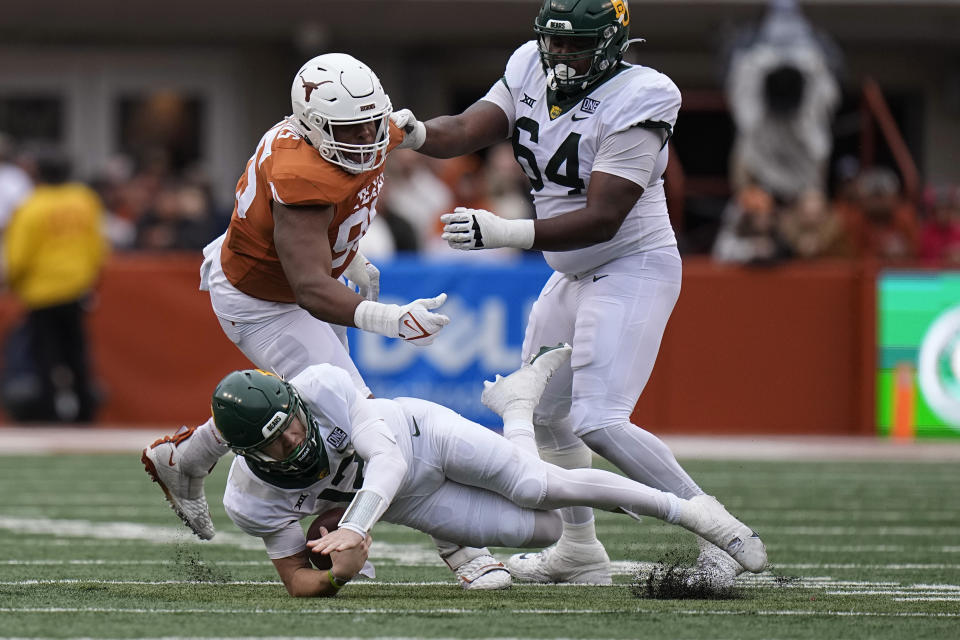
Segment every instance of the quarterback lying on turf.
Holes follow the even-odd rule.
[[[406,525],[460,544],[516,547],[549,544],[559,537],[562,526],[557,507],[582,504],[635,516],[648,515],[679,524],[723,548],[746,569],[760,572],[767,561],[764,545],[752,530],[727,513],[717,501],[705,495],[688,501],[605,471],[588,469],[566,470],[538,459],[533,438],[532,413],[552,373],[569,360],[570,346],[563,345],[545,350],[515,373],[487,385],[482,401],[504,418],[504,438],[440,405],[412,398],[370,399],[359,394],[346,372],[330,365],[314,365],[288,382],[259,370],[234,371],[223,379],[214,393],[212,406],[216,427],[236,453],[223,500],[227,513],[241,529],[261,539],[289,593],[295,596],[331,596],[357,573],[367,558],[371,528],[380,520]],[[299,520],[349,501],[339,529],[317,540],[307,541]],[[310,552],[333,555],[333,568],[324,574],[309,563]]]

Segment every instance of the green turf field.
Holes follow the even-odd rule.
[[[199,543],[190,538],[142,470],[137,454],[116,455],[0,456],[0,637],[171,638],[205,637],[462,638],[912,638],[960,638],[960,470],[956,463],[838,462],[827,463],[690,461],[686,466],[705,489],[719,496],[732,511],[759,530],[767,544],[772,566],[770,572],[744,580],[733,598],[718,600],[636,598],[630,588],[637,561],[649,562],[682,554],[693,560],[695,545],[692,534],[648,518],[641,525],[624,516],[598,514],[598,530],[618,570],[614,587],[520,586],[504,592],[468,593],[459,589],[423,534],[391,525],[377,525],[372,555],[379,577],[372,583],[351,582],[336,599],[294,600],[286,595],[258,542],[232,527],[217,499],[212,500],[218,535],[213,542]],[[224,460],[208,481],[208,496],[220,496],[228,465]]]

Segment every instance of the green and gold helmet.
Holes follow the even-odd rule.
[[[231,372],[218,384],[213,394],[211,406],[215,425],[226,442],[235,453],[244,457],[254,470],[267,474],[305,478],[317,477],[327,466],[327,456],[315,425],[308,410],[293,387],[279,377],[261,370],[252,369]],[[263,452],[263,448],[278,438],[290,425],[295,417],[303,424],[306,434],[304,441],[289,455],[282,460],[274,459]]]
[[[578,93],[605,77],[620,61],[628,46],[630,16],[626,0],[545,0],[534,24],[534,30],[538,35],[541,61],[556,90],[570,94]],[[550,40],[559,37],[573,39],[577,44],[577,51],[551,52]],[[578,74],[569,63],[590,60],[588,70]]]

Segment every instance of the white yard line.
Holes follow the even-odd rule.
[[[775,569],[858,569],[907,571],[914,570],[960,569],[960,564],[918,563],[864,564],[856,563],[775,563]]]
[[[364,637],[337,636],[337,640],[422,640],[423,636],[386,636]],[[266,636],[224,636],[220,637],[203,636],[203,640],[265,640]],[[103,640],[103,638],[46,638],[34,636],[28,638],[4,637],[3,640]],[[142,638],[138,636],[136,640],[196,640],[196,636],[164,636],[157,638]],[[274,636],[283,640],[317,640],[318,636]],[[532,639],[517,636],[511,637],[502,637],[486,638],[482,640],[530,640]],[[430,640],[463,640],[463,636],[445,638],[443,637],[435,638],[431,635]],[[552,638],[549,640],[581,640],[573,638]],[[603,638],[593,637],[593,640],[616,640],[612,638]]]
[[[218,532],[213,540],[202,542],[182,527],[153,526],[136,523],[111,521],[103,522],[84,520],[60,519],[37,517],[15,517],[0,515],[0,529],[5,529],[20,533],[114,540],[135,540],[163,544],[174,543],[220,545],[227,545],[250,549],[263,549],[262,543],[258,540],[243,534],[228,532]]]
[[[422,640],[422,636],[388,636],[362,637],[337,636],[337,640]],[[203,640],[264,640],[265,636],[227,636],[217,637],[203,636]],[[31,636],[30,638],[12,638],[4,637],[3,640],[103,640],[103,638],[47,638]],[[196,640],[196,636],[163,636],[158,638],[137,638],[137,640]],[[285,640],[317,640],[318,636],[276,636]],[[484,640],[530,640],[529,638],[515,637],[498,637],[494,638],[484,638]],[[435,638],[431,636],[430,640],[463,640],[462,636],[455,638]],[[552,638],[549,640],[580,640],[572,638]],[[615,640],[612,638],[595,638],[592,640]]]
[[[518,609],[502,608],[497,610],[498,614],[531,615],[617,615],[630,614],[653,615],[709,616],[716,615],[745,616],[855,617],[960,618],[960,613],[858,611],[810,610],[685,610],[667,611],[659,609],[574,609],[558,608]],[[108,614],[128,614],[133,613],[156,614],[273,615],[289,616],[293,612],[289,609],[257,609],[194,608],[174,609],[151,608],[74,607],[1,607],[0,613],[77,614],[87,613]],[[484,609],[438,608],[409,609],[405,608],[297,608],[296,615],[321,614],[325,615],[340,614],[353,616],[358,614],[389,615],[477,615],[488,616],[490,612]]]
[[[859,582],[801,578],[794,583],[786,585],[782,588],[833,589],[826,592],[831,595],[876,595],[947,596],[960,597],[960,585],[903,585],[897,582]],[[153,586],[176,585],[215,586],[232,585],[265,586],[281,586],[280,580],[210,580],[206,581],[188,580],[130,580],[82,579],[32,579],[0,581],[2,586],[81,585],[91,584],[102,585],[130,585]],[[385,581],[359,578],[353,582],[355,586],[442,586],[457,585],[453,579],[446,581]],[[753,588],[766,588],[777,583],[775,576],[756,576],[751,579],[740,579],[739,586]],[[517,583],[517,586],[533,588],[576,588],[584,585],[557,584]],[[629,586],[625,584],[593,585],[605,588]],[[862,587],[857,589],[848,587]]]

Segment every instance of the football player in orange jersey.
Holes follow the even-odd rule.
[[[329,363],[346,370],[363,396],[372,395],[346,350],[347,325],[421,345],[429,344],[450,319],[432,311],[444,303],[446,294],[401,305],[378,303],[379,273],[359,252],[358,244],[376,213],[376,201],[383,184],[383,165],[389,150],[411,146],[404,133],[390,122],[391,103],[375,74],[363,63],[344,53],[328,53],[309,60],[295,75],[291,89],[292,113],[265,132],[238,182],[233,214],[227,231],[204,249],[200,289],[209,291],[212,306],[226,334],[255,365],[289,380],[312,364]],[[215,534],[201,483],[227,448],[210,421],[158,441],[143,451],[142,459],[151,477],[160,484],[176,513],[200,538],[209,539]],[[464,585],[477,589],[504,588],[510,585],[510,574],[484,549],[472,549],[437,541],[442,556]],[[341,275],[353,286],[343,286]]]

